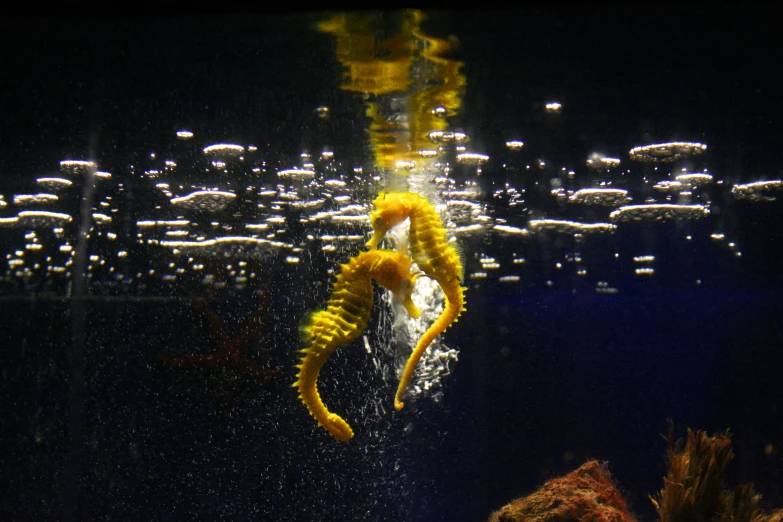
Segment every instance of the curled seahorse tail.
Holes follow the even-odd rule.
[[[440,285],[446,296],[446,305],[442,314],[418,342],[404,368],[395,398],[395,409],[402,409],[404,405],[401,399],[420,359],[433,340],[458,318],[463,310],[465,288],[459,285],[464,276],[459,251],[448,241],[446,229],[434,205],[426,197],[407,191],[405,192],[382,192],[373,202],[375,208],[369,216],[373,229],[373,236],[367,245],[374,248],[389,230],[406,219],[410,220],[408,244],[412,257],[419,269]]]
[[[350,342],[362,332],[369,318],[369,310],[372,305],[372,285],[368,274],[356,273],[359,264],[355,261],[343,266],[333,285],[332,294],[326,309],[311,313],[300,329],[302,336],[308,338],[308,346],[300,351],[303,355],[294,387],[299,388],[299,397],[320,426],[324,427],[332,436],[344,442],[352,438],[353,432],[347,422],[338,415],[330,412],[323,403],[317,388],[317,382],[320,371],[327,360],[337,348]]]
[[[303,351],[307,352],[301,364],[297,366],[300,370],[297,380],[293,386],[299,388],[299,397],[306,406],[319,425],[324,427],[330,434],[342,442],[346,442],[353,437],[353,432],[349,424],[337,414],[329,412],[321,399],[317,389],[317,378],[323,364],[328,356],[317,354],[331,353],[334,349],[319,350],[314,346]]]
[[[415,280],[410,271],[412,260],[406,255],[390,251],[374,250],[356,255],[343,265],[336,278],[326,310],[320,310],[310,315],[301,328],[302,335],[307,338],[308,346],[300,351],[303,355],[294,387],[298,388],[300,398],[316,421],[338,440],[345,442],[353,438],[353,432],[349,424],[337,414],[329,412],[321,399],[317,387],[317,382],[320,371],[326,361],[337,348],[355,340],[368,325],[373,304],[373,292],[372,279],[393,292],[396,298],[406,303],[406,307],[414,316],[419,314],[412,302],[411,294]]]
[[[395,409],[400,410],[404,408],[403,396],[419,362],[426,350],[435,339],[439,335],[458,319],[464,309],[464,294],[465,288],[461,286],[458,281],[454,280],[443,289],[446,297],[444,309],[440,316],[428,329],[420,339],[407,361],[402,373],[394,401]]]

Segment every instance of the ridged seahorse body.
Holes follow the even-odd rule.
[[[385,250],[373,250],[359,254],[344,264],[336,278],[327,307],[312,314],[302,328],[303,334],[309,345],[300,351],[303,355],[296,381],[293,386],[299,388],[299,396],[317,422],[338,440],[345,442],[353,437],[353,432],[349,424],[337,414],[329,412],[321,399],[317,389],[317,379],[322,366],[337,347],[350,343],[360,335],[369,322],[373,303],[373,292],[372,279],[393,292],[395,299],[403,304],[412,318],[421,315],[410,298],[416,276],[409,273],[413,261],[407,256],[397,252]]]
[[[440,316],[429,328],[418,342],[408,360],[402,373],[395,397],[395,409],[401,409],[405,406],[401,399],[420,359],[433,340],[455,322],[464,310],[464,293],[466,288],[462,286],[463,270],[459,255],[452,245],[448,243],[445,228],[435,208],[426,198],[410,192],[381,192],[374,202],[375,208],[370,217],[374,232],[367,246],[371,248],[376,248],[388,230],[408,218],[410,222],[408,241],[412,258],[427,276],[437,281],[445,294],[445,306]]]

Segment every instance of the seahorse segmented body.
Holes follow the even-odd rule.
[[[443,312],[424,334],[417,344],[405,365],[395,397],[395,409],[401,409],[405,406],[401,399],[419,361],[428,347],[436,337],[457,320],[464,309],[464,292],[466,288],[462,286],[463,270],[460,258],[454,247],[447,242],[446,231],[433,205],[425,198],[410,192],[381,192],[374,202],[375,209],[371,214],[371,222],[375,233],[366,245],[371,248],[376,248],[388,230],[408,218],[410,222],[408,241],[412,257],[422,271],[440,285],[446,298]]]
[[[369,321],[373,303],[373,278],[383,286],[393,292],[395,298],[403,304],[412,318],[421,315],[410,298],[416,276],[409,273],[413,262],[407,255],[387,250],[373,250],[359,254],[343,265],[337,277],[326,309],[313,313],[302,329],[309,346],[299,351],[303,354],[296,381],[293,386],[299,388],[299,396],[317,422],[338,440],[345,442],[353,437],[353,432],[349,424],[337,414],[329,412],[321,399],[317,389],[317,378],[322,366],[335,349],[356,339],[366,327]]]

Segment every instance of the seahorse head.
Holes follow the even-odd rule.
[[[391,193],[381,192],[374,202],[375,209],[370,215],[373,232],[372,238],[368,241],[367,246],[372,249],[376,248],[387,232],[393,227],[402,222],[409,217],[410,211],[410,207],[406,200],[404,193]]]
[[[411,297],[416,279],[419,275],[410,273],[410,268],[413,262],[407,255],[392,251],[377,251],[382,255],[373,264],[371,271],[377,282],[392,292],[395,300],[403,305],[411,318],[418,318],[421,314],[413,302]]]

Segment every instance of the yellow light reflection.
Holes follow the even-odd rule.
[[[370,147],[375,157],[376,165],[384,171],[407,175],[410,171],[397,165],[409,165],[422,157],[420,151],[431,149],[434,133],[446,133],[448,116],[458,113],[465,84],[465,76],[460,72],[461,62],[443,57],[454,47],[450,41],[429,36],[420,29],[426,15],[417,10],[404,10],[392,29],[378,27],[382,24],[372,13],[362,12],[339,13],[317,24],[317,29],[334,36],[336,40],[335,55],[344,68],[341,89],[367,95],[366,114],[371,120],[369,127]],[[457,141],[456,133],[451,133],[451,141]]]

